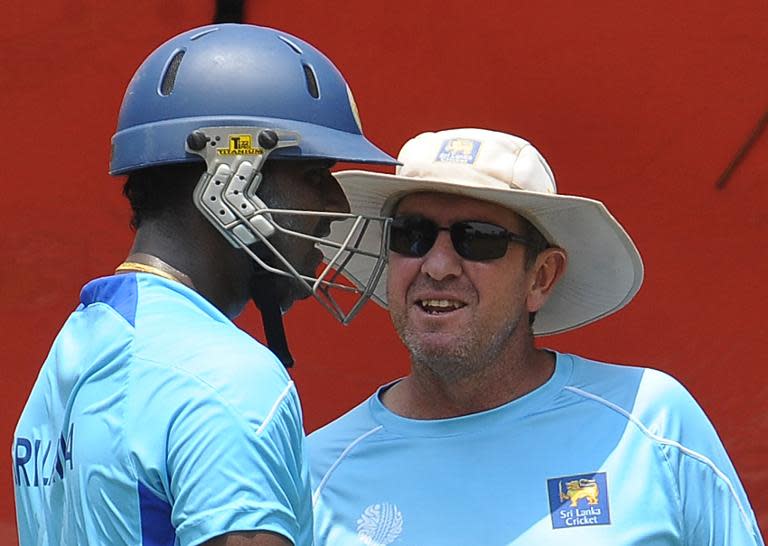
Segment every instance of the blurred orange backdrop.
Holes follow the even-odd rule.
[[[542,1],[529,3],[404,0],[373,2],[247,1],[244,20],[296,34],[323,50],[345,74],[355,93],[366,134],[393,155],[409,137],[426,130],[472,125],[512,132],[531,140],[549,159],[561,191],[602,199],[630,232],[645,259],[646,281],[637,298],[620,313],[574,332],[539,340],[542,345],[599,359],[661,368],[683,381],[712,418],[742,478],[764,531],[768,528],[768,443],[767,328],[763,318],[768,298],[765,240],[768,235],[768,134],[760,136],[722,190],[715,182],[753,130],[768,106],[768,3],[762,0],[639,3]],[[79,287],[91,278],[111,273],[130,248],[129,212],[118,181],[107,176],[109,145],[124,87],[145,55],[173,33],[212,21],[215,2],[51,0],[43,3],[6,3],[0,39],[3,153],[0,228],[0,271],[2,363],[0,438],[9,456],[15,423],[55,333],[78,301]],[[371,303],[349,327],[343,327],[312,302],[302,302],[287,317],[288,336],[298,365],[293,373],[302,395],[308,432],[365,398],[376,386],[407,372],[407,357],[390,326],[386,312]],[[0,475],[0,544],[16,543],[10,457]],[[251,309],[238,322],[260,336],[259,316]]]

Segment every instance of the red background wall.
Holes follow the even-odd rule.
[[[641,3],[540,1],[531,3],[403,0],[372,2],[250,0],[245,20],[279,28],[312,42],[333,59],[351,82],[368,136],[395,155],[403,142],[420,131],[461,126],[496,128],[525,136],[542,150],[555,171],[561,192],[601,198],[634,237],[646,263],[646,283],[631,305],[618,314],[569,334],[542,339],[541,344],[597,358],[660,368],[683,380],[712,418],[744,482],[763,529],[768,529],[768,436],[765,308],[768,301],[765,243],[768,199],[768,133],[760,138],[722,191],[714,183],[768,107],[768,4],[763,0],[700,1],[692,4],[649,0]],[[106,175],[110,137],[125,84],[146,53],[172,34],[211,21],[214,2],[51,0],[47,2],[5,3],[0,38],[3,156],[1,171],[0,270],[2,361],[0,443],[9,447],[17,418],[54,334],[76,303],[81,283],[111,272],[129,249],[128,213],[117,182]],[[343,328],[311,302],[299,304],[287,319],[309,431],[317,428],[370,393],[378,384],[406,373],[407,360],[384,311],[371,304],[351,326]],[[7,454],[0,477],[0,544],[15,543],[11,466]],[[257,313],[250,311],[239,322],[248,329],[259,332]]]

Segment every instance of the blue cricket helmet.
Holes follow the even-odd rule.
[[[110,174],[118,175],[146,167],[195,161],[200,161],[200,157],[185,150],[185,142],[188,135],[200,127],[225,126],[254,126],[295,131],[300,135],[299,145],[273,151],[271,158],[298,159],[329,159],[346,162],[396,165],[396,160],[375,146],[364,137],[353,97],[344,78],[330,60],[310,44],[289,34],[269,28],[243,24],[222,24],[202,27],[187,31],[165,42],[144,61],[127,87],[119,115],[117,131],[112,138]]]

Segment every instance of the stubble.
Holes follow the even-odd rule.
[[[520,322],[519,317],[509,321],[492,331],[481,331],[476,325],[455,336],[451,342],[430,343],[421,332],[414,331],[408,324],[407,318],[399,313],[392,313],[392,320],[398,335],[410,353],[414,373],[427,373],[446,383],[454,383],[478,375],[482,375],[491,367],[499,364],[504,352],[512,343]]]

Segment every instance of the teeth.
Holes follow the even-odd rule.
[[[428,308],[453,309],[457,309],[464,306],[458,302],[441,299],[431,299],[429,300],[421,300],[420,305],[424,308]]]

